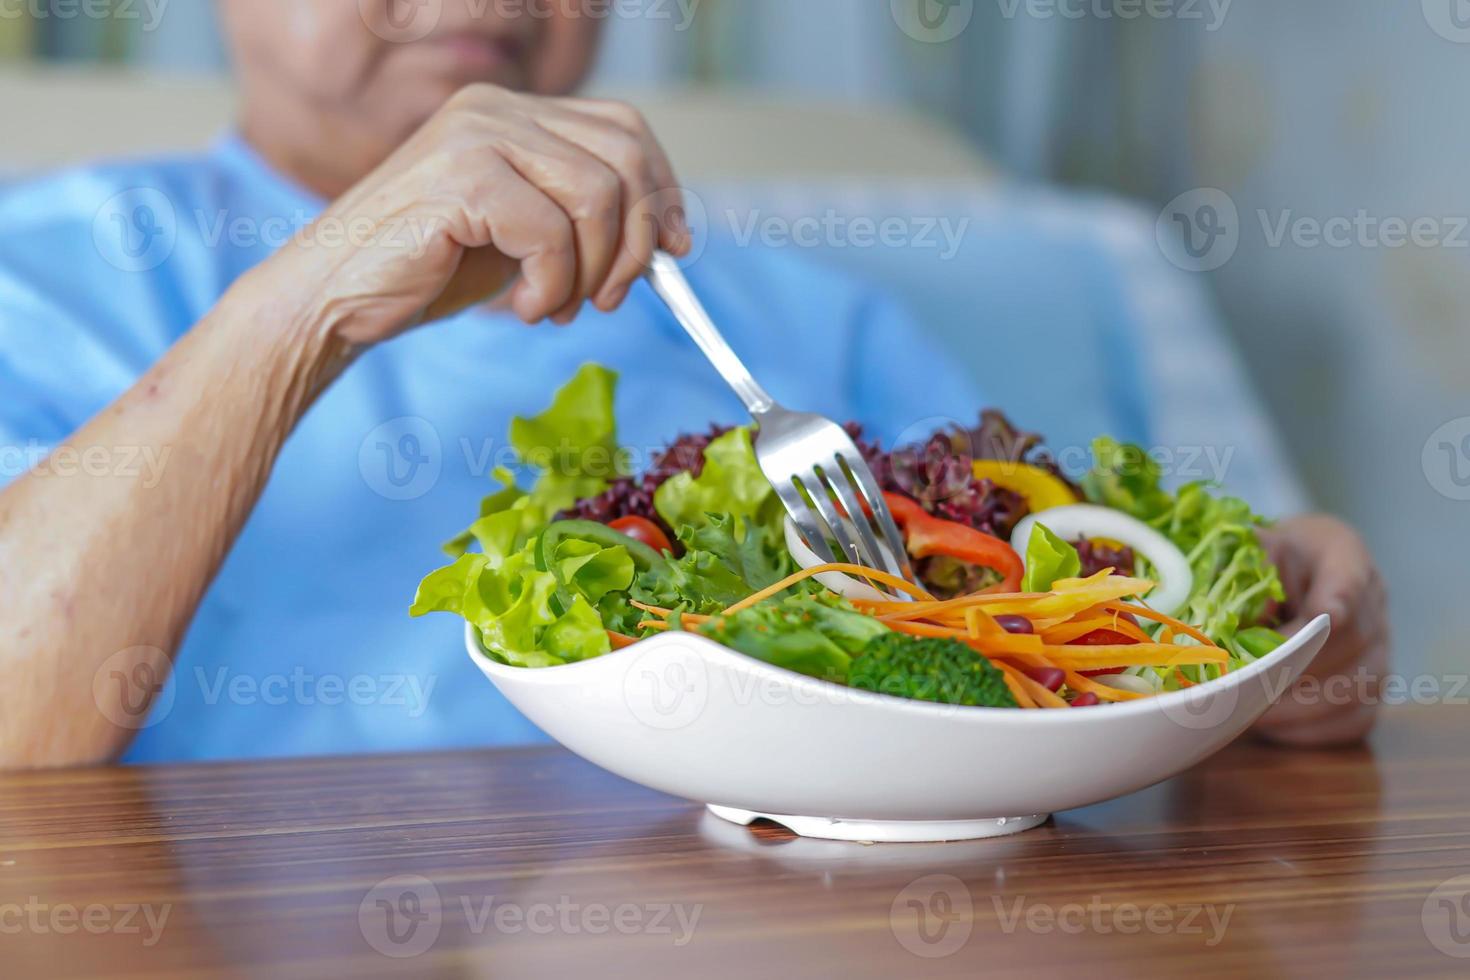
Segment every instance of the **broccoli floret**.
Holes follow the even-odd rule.
[[[871,640],[851,664],[848,679],[850,687],[901,697],[949,704],[996,707],[1019,707],[999,670],[969,647],[953,639],[922,638],[891,632]]]

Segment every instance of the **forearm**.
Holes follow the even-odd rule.
[[[106,661],[109,674],[164,677],[196,608],[262,491],[281,446],[302,414],[347,361],[347,351],[331,337],[326,311],[276,292],[257,278],[270,274],[263,268],[240,282],[220,304],[129,390],[31,472],[0,493],[0,616],[7,638],[0,646],[0,768],[76,764],[105,760],[122,751],[133,733],[107,700],[139,695],[103,678],[94,691],[94,678]]]

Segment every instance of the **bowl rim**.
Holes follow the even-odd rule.
[[[517,667],[496,661],[484,650],[473,624],[465,622],[466,649],[469,656],[487,677],[514,679],[517,684],[553,684],[571,680],[573,672],[588,673],[648,652],[646,645],[675,637],[691,646],[701,657],[817,695],[841,692],[844,700],[888,710],[973,723],[1034,724],[1081,724],[1100,716],[1091,712],[1029,711],[1012,708],[943,704],[866,691],[792,671],[741,653],[696,633],[665,633],[588,660],[542,668]],[[1331,631],[1331,618],[1323,613],[1312,620],[1275,651],[1220,679],[1197,687],[1114,704],[1101,717],[1112,719],[1155,713],[1200,697],[1198,691],[1222,692],[1238,688],[1269,671],[1321,637],[1324,643]]]

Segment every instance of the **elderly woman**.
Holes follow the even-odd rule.
[[[0,194],[0,446],[36,451],[0,495],[0,767],[508,743],[538,738],[530,725],[470,674],[450,627],[409,626],[404,610],[414,582],[434,561],[432,546],[481,492],[507,416],[536,410],[579,363],[596,359],[624,373],[625,435],[647,447],[737,409],[639,281],[653,249],[689,250],[674,170],[641,115],[629,105],[571,97],[596,51],[599,20],[555,3],[545,10],[456,1],[414,7],[335,0],[221,0],[243,96],[238,132],[201,157],[102,166],[45,177]],[[838,417],[855,417],[890,432],[935,413],[972,417],[979,397],[884,299],[791,257],[715,244],[693,276],[733,339],[779,396]],[[1354,532],[1326,517],[1304,517],[1281,524],[1272,541],[1299,616],[1330,612],[1340,628],[1315,669],[1325,676],[1384,667],[1383,597],[1372,562]],[[1321,744],[1360,738],[1373,719],[1367,702],[1281,703],[1263,726],[1280,741]],[[830,375],[798,371],[830,351],[845,352]],[[568,325],[568,330],[524,330],[514,320]]]

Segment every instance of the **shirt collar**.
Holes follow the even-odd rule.
[[[302,210],[314,216],[321,213],[328,206],[326,200],[277,170],[238,132],[231,130],[217,141],[212,152],[222,165],[236,172],[250,184],[277,201],[281,213]]]

